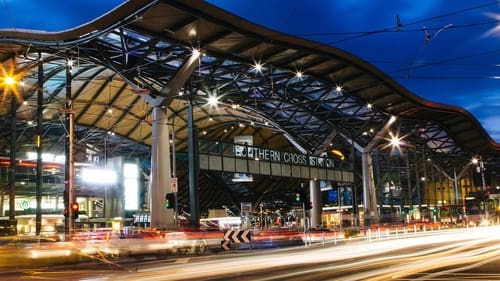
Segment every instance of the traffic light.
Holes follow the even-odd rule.
[[[72,217],[73,219],[77,219],[79,216],[79,204],[77,203],[72,203],[70,207],[71,207]]]
[[[305,210],[309,210],[313,208],[312,203],[313,202],[310,201],[306,202],[305,206]]]
[[[68,208],[65,208],[63,211],[64,216],[67,217],[68,217],[69,213]]]
[[[167,193],[165,197],[165,208],[170,209],[174,208],[175,200],[175,194],[173,193]]]
[[[304,196],[302,192],[300,191],[295,191],[294,196],[295,194],[294,201],[296,203],[300,203],[304,202]]]

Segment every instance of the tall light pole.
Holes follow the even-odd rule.
[[[16,143],[16,132],[17,128],[16,126],[17,118],[16,120],[17,100],[15,96],[11,96],[11,121],[10,144],[10,163],[8,176],[9,180],[9,217],[10,225],[16,225],[15,220],[15,186],[16,164],[16,152],[17,148]]]
[[[9,214],[10,228],[15,227],[16,223],[15,214],[16,216],[15,205],[15,187],[16,165],[16,153],[17,149],[16,138],[16,133],[17,129],[16,124],[17,120],[16,113],[19,104],[23,99],[17,90],[18,82],[18,75],[15,74],[16,63],[14,58],[13,58],[9,69],[4,69],[2,65],[0,65],[3,74],[5,74],[0,81],[0,88],[3,88],[4,94],[9,93],[11,97],[11,112],[10,149],[10,164],[8,173],[9,183]]]
[[[472,159],[472,163],[477,166],[476,167],[476,171],[481,174],[481,192],[482,200],[483,212],[487,217],[488,215],[486,203],[484,191],[486,190],[485,177],[485,173],[484,175],[485,168],[485,164],[481,157],[480,156]]]
[[[66,68],[66,96],[65,107],[62,111],[66,114],[66,120],[65,122],[67,130],[66,151],[65,176],[65,200],[64,204],[67,211],[67,217],[65,220],[65,235],[71,235],[74,233],[75,221],[73,213],[75,211],[71,207],[75,200],[73,184],[74,162],[73,157],[74,131],[74,111],[73,107],[71,81],[72,83],[72,62],[68,57]]]
[[[171,122],[172,128],[171,136],[172,146],[172,152],[171,150],[172,159],[171,170],[172,168],[171,177],[171,190],[174,194],[175,198],[174,203],[174,222],[176,227],[180,226],[179,225],[178,202],[178,185],[176,171],[176,156],[175,135],[175,116],[176,118],[175,114],[172,119],[172,124]]]
[[[43,150],[42,145],[43,123],[43,82],[44,78],[43,69],[43,63],[39,62],[38,66],[37,99],[37,113],[36,142],[37,153],[36,178],[36,213],[35,226],[36,234],[38,237],[41,233],[42,223],[42,210],[41,206],[42,200],[43,174],[43,167],[42,154]]]
[[[193,114],[193,99],[192,94],[189,99],[188,112],[188,167],[189,187],[190,209],[191,214],[190,218],[190,222],[191,226],[198,226],[200,217],[199,214],[199,200],[197,188],[197,183],[198,165],[196,157],[197,157],[197,142],[195,132],[195,128]]]

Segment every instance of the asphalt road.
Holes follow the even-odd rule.
[[[498,227],[465,229],[436,232],[429,232],[422,236],[411,236],[394,239],[378,239],[358,241],[348,241],[342,244],[332,244],[294,247],[283,249],[249,250],[194,257],[181,257],[162,260],[122,260],[119,265],[111,262],[94,262],[72,266],[5,272],[0,274],[0,280],[118,280],[302,280],[479,280],[500,280],[500,236]]]

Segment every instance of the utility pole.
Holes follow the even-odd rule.
[[[75,221],[72,208],[71,207],[75,200],[73,186],[74,178],[73,180],[74,170],[73,148],[74,142],[74,112],[71,90],[72,73],[71,75],[72,63],[68,57],[66,68],[66,96],[65,107],[62,111],[66,114],[66,122],[67,134],[66,153],[65,176],[65,199],[64,205],[67,212],[67,216],[65,220],[65,232],[66,236],[74,234]]]
[[[488,217],[488,213],[486,204],[485,195],[486,186],[485,179],[485,172],[484,174],[485,168],[485,164],[480,155],[479,157],[475,158],[473,158],[472,163],[477,166],[476,167],[476,171],[481,174],[481,201],[483,210],[482,211],[485,216]]]
[[[482,198],[483,207],[486,218],[488,218],[488,209],[486,205],[485,190],[486,190],[485,177],[485,172],[484,174],[485,169],[484,164],[484,162],[480,157],[479,162],[479,167],[481,174],[481,178],[482,184],[481,188]]]

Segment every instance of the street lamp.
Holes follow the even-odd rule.
[[[21,85],[21,80],[23,76],[23,73],[15,73],[15,62],[12,62],[11,66],[8,70],[0,64],[0,88],[3,88],[3,93],[4,97],[9,93],[13,95],[13,100],[15,96],[15,98],[18,103],[22,103],[22,97],[18,90],[18,86]]]
[[[10,144],[10,153],[9,182],[9,215],[10,227],[15,226],[15,185],[16,163],[16,112],[18,104],[21,103],[22,99],[17,88],[20,75],[15,75],[15,61],[13,59],[9,69],[7,69],[0,64],[0,88],[3,88],[3,99],[9,94],[11,94],[11,121]]]
[[[474,157],[472,160],[472,165],[473,163],[476,167],[476,171],[481,174],[481,198],[483,211],[486,216],[488,216],[485,199],[485,193],[484,193],[486,188],[485,181],[485,173],[484,175],[485,168],[485,164],[481,157],[480,156],[478,157]]]
[[[10,144],[10,163],[8,175],[9,183],[9,215],[10,227],[15,226],[15,184],[16,162],[16,111],[17,107],[14,97],[11,100],[11,121]]]

